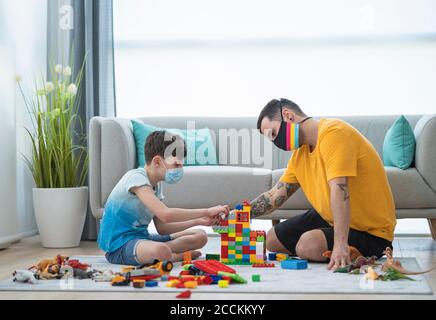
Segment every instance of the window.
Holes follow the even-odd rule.
[[[273,97],[287,97],[296,102],[309,114],[328,115],[428,113],[435,109],[436,97],[436,2],[429,0],[329,0],[292,1],[228,0],[114,0],[114,18],[116,49],[117,104],[119,115],[127,117],[142,116],[212,115],[221,116],[256,116],[261,108]]]

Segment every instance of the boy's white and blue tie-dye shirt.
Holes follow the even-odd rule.
[[[129,191],[132,187],[147,186],[152,187],[144,168],[139,168],[128,171],[117,184],[108,198],[105,207],[98,237],[98,244],[101,249],[106,252],[112,252],[120,248],[130,240],[137,238],[142,239],[148,239],[149,235],[148,230],[148,226],[153,218],[153,214],[141,201],[135,194]],[[163,200],[162,187],[160,182],[154,190],[156,196],[161,200]]]

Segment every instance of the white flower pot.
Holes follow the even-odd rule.
[[[67,248],[79,246],[86,216],[88,200],[88,187],[80,187],[76,188],[33,188],[33,200],[37,225],[42,239],[42,246],[49,248]]]

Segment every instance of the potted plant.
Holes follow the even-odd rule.
[[[31,118],[32,128],[25,128],[30,138],[32,150],[29,157],[22,155],[33,176],[36,186],[33,190],[33,201],[37,225],[41,236],[43,247],[58,248],[77,247],[80,242],[86,216],[88,200],[88,189],[84,184],[88,170],[88,154],[83,142],[86,137],[83,132],[83,127],[78,112],[80,98],[78,94],[84,69],[83,64],[78,75],[74,77],[70,66],[50,65],[51,82],[42,79],[43,85],[30,95],[26,96],[19,81],[19,88]]]

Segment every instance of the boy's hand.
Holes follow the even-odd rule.
[[[219,206],[212,207],[208,209],[208,217],[214,217],[222,213],[224,213],[226,216],[229,212],[230,207],[227,205],[221,206],[223,205],[219,205]]]
[[[198,220],[198,224],[202,226],[206,226],[211,227],[219,224],[220,218],[219,220],[219,216],[214,216],[216,217],[207,217],[199,218]]]

